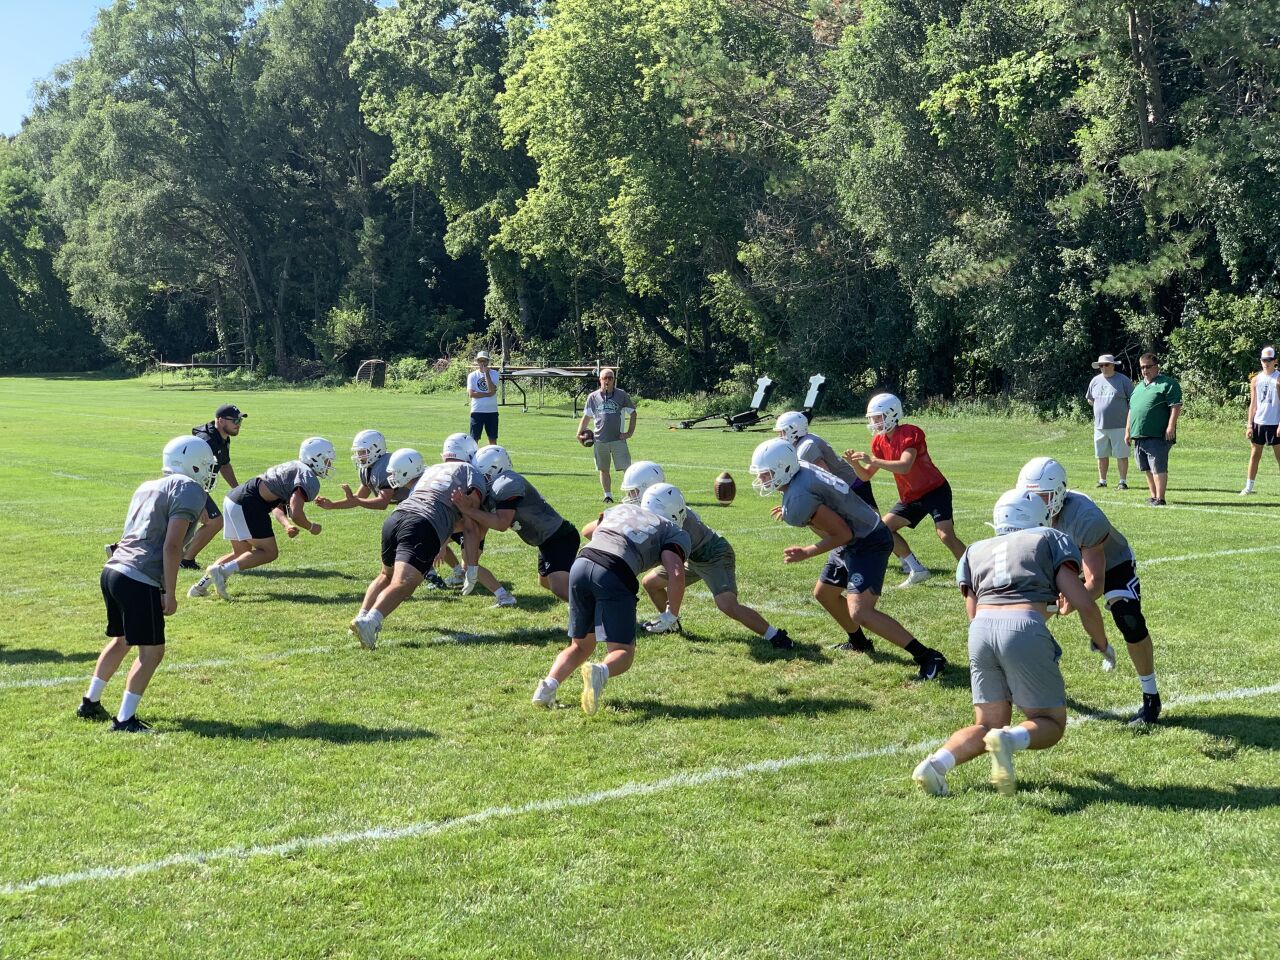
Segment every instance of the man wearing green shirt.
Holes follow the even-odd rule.
[[[1159,373],[1158,364],[1154,353],[1144,353],[1138,362],[1143,379],[1134,387],[1125,432],[1125,442],[1134,444],[1138,468],[1145,473],[1150,494],[1148,505],[1165,506],[1169,450],[1176,441],[1176,426],[1181,411],[1182,397],[1180,386],[1173,378]]]

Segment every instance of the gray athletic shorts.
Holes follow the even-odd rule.
[[[705,559],[698,561],[689,560],[686,564],[686,585],[700,580],[706,584],[713,597],[726,592],[737,593],[736,572],[736,556],[731,544],[723,538],[719,538],[707,553],[703,555]]]
[[[1040,617],[1031,611],[1003,611],[980,610],[970,625],[968,644],[971,675],[972,700],[976,704],[1010,701],[1020,708],[1061,708],[1066,706],[1064,681],[1058,664],[1062,651]]]
[[[613,469],[624,472],[632,463],[627,441],[619,439],[612,441],[597,441],[592,447],[594,459],[597,470],[604,470],[608,468],[611,456],[613,463]]]

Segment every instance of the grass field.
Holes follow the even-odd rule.
[[[1107,714],[1131,711],[1141,697],[1130,663],[1104,676],[1076,619],[1055,623],[1076,724],[1058,749],[1019,757],[1020,792],[1010,800],[992,792],[983,759],[951,775],[951,799],[920,796],[908,775],[926,747],[969,718],[965,621],[949,557],[926,521],[911,540],[937,577],[910,591],[887,590],[882,606],[954,662],[942,684],[911,685],[912,663],[882,641],[873,660],[826,649],[843,638],[808,595],[821,563],[783,567],[782,546],[812,539],[772,523],[745,470],[760,433],[673,432],[645,405],[632,453],[655,459],[737,551],[742,595],[805,646],[781,656],[717,614],[704,590],[695,587],[685,605],[686,636],[642,637],[634,669],[611,684],[599,715],[581,715],[576,676],[563,685],[558,712],[533,711],[528,697],[563,641],[564,608],[536,586],[534,553],[511,534],[491,534],[485,560],[521,599],[516,610],[490,610],[490,599],[421,592],[386,623],[378,651],[364,652],[344,629],[376,567],[380,513],[322,513],[323,534],[284,542],[276,565],[232,580],[233,602],[185,599],[169,623],[168,657],[139,710],[161,736],[114,736],[73,716],[102,641],[101,544],[117,538],[132,489],[158,472],[160,447],[232,398],[249,413],[232,459],[242,479],[294,455],[302,436],[327,435],[341,452],[337,480],[354,478],[345,453],[356,430],[371,426],[430,455],[467,419],[461,400],[368,392],[162,392],[142,381],[0,379],[0,726],[0,957],[1037,957],[1280,957],[1280,725],[1276,635],[1280,485],[1274,463],[1265,463],[1258,498],[1237,498],[1247,449],[1238,433],[1187,422],[1174,454],[1168,508],[1145,508],[1143,485],[1097,498],[1137,550],[1167,715],[1157,728],[1135,731]],[[957,533],[968,542],[986,535],[991,504],[1031,455],[1059,456],[1078,488],[1094,493],[1089,426],[974,419],[919,421],[958,496]],[[519,468],[579,527],[598,511],[598,488],[567,414],[503,412],[502,437]],[[819,420],[815,427],[838,448],[867,444],[862,422]],[[739,499],[728,509],[711,504],[711,480],[726,467],[739,479]],[[116,676],[103,700],[114,711],[124,676]],[[895,500],[888,478],[876,479],[882,507]]]

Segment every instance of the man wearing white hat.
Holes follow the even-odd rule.
[[[1091,367],[1099,372],[1091,381],[1086,392],[1086,399],[1094,411],[1094,441],[1098,467],[1098,488],[1107,487],[1109,460],[1113,456],[1117,461],[1119,476],[1118,490],[1126,490],[1129,459],[1129,452],[1125,437],[1125,428],[1129,411],[1129,402],[1133,392],[1133,383],[1127,376],[1117,371],[1118,361],[1113,354],[1101,354]]]
[[[1280,425],[1280,373],[1277,369],[1276,347],[1267,344],[1261,351],[1261,370],[1251,378],[1249,411],[1245,428],[1246,438],[1252,442],[1245,486],[1241,492],[1242,496],[1255,493],[1254,486],[1264,447],[1271,447],[1280,465],[1280,439],[1276,436]]]
[[[487,435],[489,444],[496,444],[498,436],[498,420],[499,414],[497,397],[498,379],[490,369],[490,354],[482,350],[474,357],[477,369],[470,372],[467,381],[467,389],[470,400],[470,435],[478,444],[482,431]]]

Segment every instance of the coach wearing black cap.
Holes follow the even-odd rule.
[[[214,454],[221,475],[232,488],[238,485],[235,473],[230,463],[230,439],[239,434],[242,420],[247,416],[235,404],[224,404],[218,408],[212,421],[192,429],[192,434],[206,441]],[[180,564],[183,569],[200,569],[194,558],[223,529],[223,518],[212,497],[207,494],[204,521],[198,530]]]

